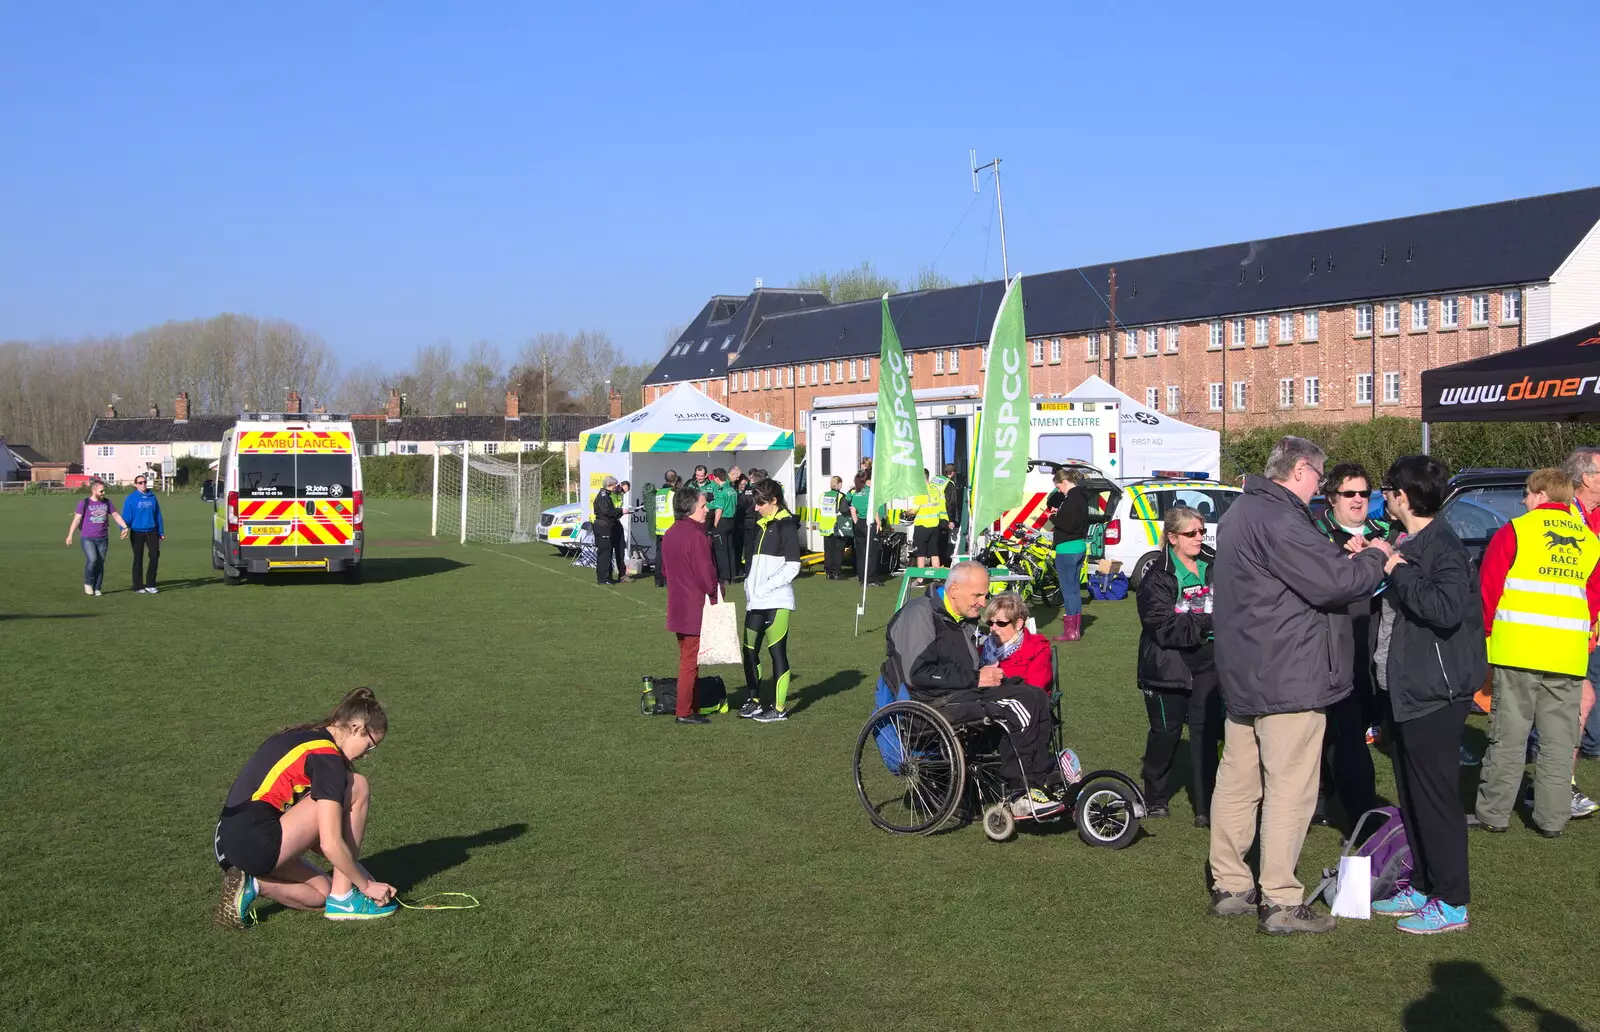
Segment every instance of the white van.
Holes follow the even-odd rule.
[[[341,573],[349,583],[361,581],[364,531],[363,480],[353,424],[342,415],[246,414],[223,436],[216,480],[207,482],[204,497],[213,503],[213,567],[222,571],[226,584],[237,585],[248,575],[314,570]]]

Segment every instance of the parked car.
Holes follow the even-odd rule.
[[[562,555],[574,554],[578,546],[578,535],[584,520],[584,507],[576,502],[543,509],[535,535],[537,539],[553,546]]]
[[[1480,560],[1492,535],[1508,521],[1524,513],[1523,499],[1526,480],[1531,471],[1526,469],[1464,469],[1451,479],[1449,492],[1439,512],[1467,548],[1475,563]]]

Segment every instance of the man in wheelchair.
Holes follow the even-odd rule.
[[[988,721],[1005,731],[999,738],[1001,773],[1008,791],[1013,815],[1022,819],[1053,815],[1065,806],[1044,789],[1061,778],[1050,748],[1051,720],[1047,694],[1029,685],[1004,684],[999,666],[980,667],[974,626],[988,599],[989,571],[981,562],[965,561],[955,565],[942,586],[935,585],[926,594],[907,603],[889,622],[883,677],[888,685],[904,685],[912,698],[938,708],[953,725],[976,725]]]

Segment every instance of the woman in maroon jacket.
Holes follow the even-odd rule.
[[[667,586],[666,629],[676,634],[679,654],[676,711],[676,722],[680,724],[709,724],[710,718],[697,712],[694,697],[698,674],[698,654],[704,603],[706,599],[717,600],[720,590],[705,528],[707,505],[704,494],[691,486],[674,491],[673,504],[676,520],[662,537],[661,551]]]

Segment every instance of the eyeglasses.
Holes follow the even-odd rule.
[[[1204,528],[1199,528],[1192,530],[1177,532],[1177,536],[1190,539],[1201,537],[1204,533]]]
[[[1339,497],[1347,499],[1359,498],[1366,499],[1372,495],[1372,490],[1340,490],[1333,493]]]
[[[990,627],[1009,627],[1016,621],[1006,620],[990,620]]]
[[[1313,466],[1308,460],[1300,460],[1305,462],[1307,468],[1313,471],[1318,481],[1322,480],[1324,476],[1324,469]]]

